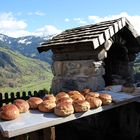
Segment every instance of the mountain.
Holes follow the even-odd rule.
[[[28,36],[16,38],[11,37],[1,34],[0,35],[0,43],[3,43],[3,45],[0,45],[1,47],[8,48],[13,51],[16,52],[18,52],[28,57],[42,60],[43,61],[47,62],[51,64],[52,62],[52,52],[50,51],[43,53],[39,54],[37,50],[37,47],[39,47],[41,43],[46,42],[48,42],[46,41],[52,37],[52,36],[39,37],[35,36]]]
[[[42,89],[46,87],[47,89],[50,85],[50,83],[52,76],[50,65],[50,64],[47,63],[39,60],[30,58],[18,53],[5,48],[0,47],[0,92],[9,91],[9,92],[12,91],[13,88],[17,88],[16,91],[26,90],[26,89],[28,90],[32,88],[35,90]]]

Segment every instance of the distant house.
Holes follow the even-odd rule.
[[[113,84],[123,84],[127,82],[129,83],[133,82],[133,63],[135,59],[136,55],[140,50],[140,41],[136,32],[133,27],[128,20],[124,17],[117,19],[84,26],[67,30],[56,36],[47,42],[42,44],[38,49],[39,52],[47,51],[51,49],[53,53],[53,62],[52,69],[54,76],[52,83],[52,92],[56,93],[63,90],[72,90],[76,89],[78,90],[82,90],[87,87],[93,90],[102,90],[105,86]]]

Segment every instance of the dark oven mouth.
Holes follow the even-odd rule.
[[[105,66],[104,64],[105,71],[105,75],[103,76],[105,81],[105,85],[107,86],[110,85],[114,85],[133,84],[135,81],[134,61],[135,55],[136,57],[135,53],[131,54],[130,55],[126,49],[127,48],[120,47],[116,47],[112,45],[112,46],[108,52],[107,58],[104,59]],[[133,61],[132,59],[133,56]]]

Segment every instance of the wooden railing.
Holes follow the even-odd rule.
[[[54,140],[55,138],[55,129],[54,127],[42,129],[37,131],[32,132],[18,136],[10,138],[7,138],[3,137],[1,133],[0,134],[0,140]],[[39,90],[41,91],[36,91],[30,92],[32,91],[24,92],[19,92],[13,93],[15,92],[7,93],[0,93],[0,106],[3,106],[4,104],[8,104],[13,102],[15,99],[22,99],[27,100],[30,98],[28,97],[33,97],[33,96],[37,97],[41,97],[41,98],[45,96],[48,92],[43,90]]]
[[[45,96],[46,93],[47,95],[48,91],[40,90],[39,91],[35,91],[31,92],[32,91],[24,92],[19,92],[13,93],[15,92],[7,93],[0,93],[0,106],[4,106],[2,105],[11,103],[16,99],[21,99],[28,100],[30,96],[31,97],[34,96],[38,97],[42,97],[41,98]]]

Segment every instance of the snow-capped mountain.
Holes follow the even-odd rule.
[[[52,55],[51,51],[46,52],[48,53],[43,53],[39,54],[37,50],[37,47],[39,47],[41,43],[46,42],[48,42],[46,41],[52,37],[52,36],[39,37],[35,36],[28,36],[16,38],[14,38],[1,34],[0,35],[0,47],[4,47],[5,49],[5,47],[11,49],[13,51],[19,52],[20,53],[28,57],[29,57],[42,60],[51,63],[52,61],[51,57]]]

